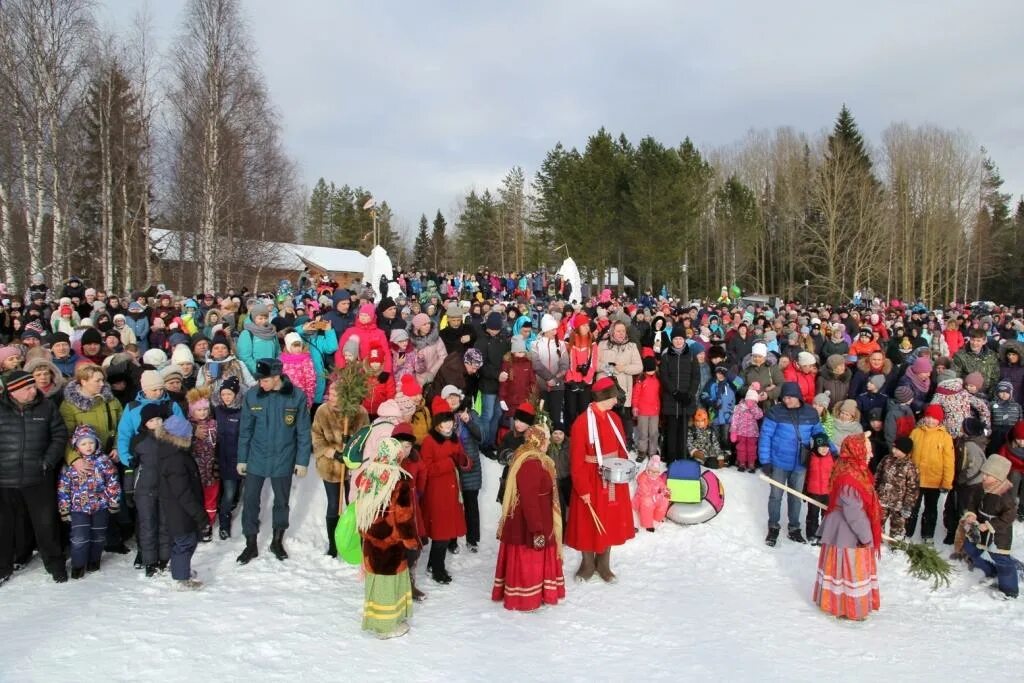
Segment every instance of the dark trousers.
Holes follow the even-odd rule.
[[[438,539],[431,539],[431,543],[429,552],[427,568],[433,571],[446,571],[445,564],[445,560],[448,549],[449,539],[440,540]]]
[[[71,567],[76,568],[83,568],[90,564],[95,564],[100,562],[105,542],[107,527],[110,514],[108,510],[104,509],[91,514],[80,512],[71,512],[71,533],[70,537],[71,549]]]
[[[927,540],[933,538],[938,518],[938,499],[941,492],[939,489],[925,488],[920,488],[920,495],[912,513],[907,523],[907,530],[906,535],[909,540],[914,534],[922,505],[924,509],[921,515],[922,535],[922,540]]]
[[[259,519],[262,493],[265,480],[270,479],[273,496],[272,521],[272,527],[274,531],[287,529],[289,525],[289,504],[291,489],[292,475],[270,478],[252,474],[248,474],[245,479],[244,498],[244,504],[242,518],[242,528],[245,536],[254,536],[258,535],[260,523]]]
[[[467,544],[478,544],[480,540],[480,520],[478,498],[479,490],[468,491],[463,489],[462,493],[464,512],[467,530],[466,537]]]
[[[166,528],[166,524],[160,513],[157,491],[141,490],[136,489],[135,497],[138,548],[142,564],[146,566],[169,562],[171,551],[171,540]]]
[[[824,513],[821,509],[814,505],[808,504],[807,508],[806,525],[806,532],[808,540],[818,536],[818,532],[820,521],[823,517]],[[828,504],[829,495],[812,494],[808,494],[809,497],[823,504]]]
[[[36,547],[35,537],[32,527],[32,523],[26,507],[21,499],[15,501],[13,526],[14,532],[14,556],[16,564],[24,565],[29,562]],[[62,526],[62,543],[67,544],[66,531]]]
[[[616,406],[615,411],[619,416],[623,426],[623,437],[626,443],[627,448],[634,448],[634,443],[633,435],[634,429],[634,419],[632,413],[632,408],[628,408],[624,406]]]
[[[191,578],[191,560],[197,546],[198,540],[198,535],[193,532],[183,535],[174,537],[171,547],[170,564],[172,578],[179,581]]]
[[[572,488],[572,482],[571,477],[564,477],[557,480],[557,487],[559,492],[563,529],[567,523],[567,514]]]
[[[570,430],[577,417],[585,411],[591,401],[591,389],[590,385],[583,384],[575,385],[579,390],[573,390],[573,388],[567,386],[564,396],[564,423]]]
[[[60,531],[55,481],[48,479],[39,484],[20,488],[0,488],[0,578],[12,574],[14,564],[16,511],[18,505],[23,506],[24,512],[28,517],[46,569],[50,574],[64,570],[64,558],[60,537]]]
[[[232,519],[232,514],[236,504],[237,506],[240,480],[235,479],[224,479],[220,481],[221,486],[218,507],[219,528],[230,530]]]
[[[105,549],[112,550],[120,547],[135,534],[134,517],[126,505],[122,505],[118,512],[110,514],[107,529],[105,544]],[[117,477],[122,489],[125,489],[125,467],[121,464],[117,464]]]
[[[668,464],[675,460],[689,457],[687,446],[687,416],[665,416],[665,443],[661,458]]]
[[[326,513],[326,517],[339,517],[341,490],[343,483],[339,482],[335,483],[323,481],[327,498]]]
[[[565,397],[565,391],[561,389],[550,391],[540,392],[539,397],[544,403],[545,409],[548,413],[552,423],[552,430],[558,430],[567,431],[565,422],[563,419],[563,409]]]

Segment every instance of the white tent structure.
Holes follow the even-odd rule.
[[[603,277],[599,277],[600,273],[594,275],[591,279],[590,284],[596,287],[598,286],[617,287],[619,284],[619,276],[617,268],[609,268],[604,272]],[[623,275],[623,287],[631,287],[635,285],[634,281]]]
[[[384,248],[377,244],[372,250],[370,254],[365,260],[363,271],[364,275],[363,282],[373,287],[375,294],[375,303],[379,303],[385,294],[391,295],[393,289],[389,283],[387,292],[380,292],[379,282],[382,276],[391,283],[393,276],[393,268],[391,260]]]
[[[579,304],[581,295],[581,280],[579,270],[573,259],[570,257],[565,259],[556,274],[571,284],[570,302],[574,304]]]

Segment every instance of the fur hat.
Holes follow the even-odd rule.
[[[945,412],[942,406],[937,404],[928,404],[925,408],[922,414],[922,418],[932,418],[940,422],[944,421]]]
[[[164,379],[158,371],[152,370],[147,370],[142,373],[140,381],[140,385],[143,391],[147,391],[164,390]]]
[[[275,358],[265,358],[256,361],[256,370],[254,378],[258,380],[282,375],[283,370],[283,365],[279,359]]]
[[[826,360],[826,364],[829,369],[834,371],[840,369],[845,369],[845,360],[843,356],[838,354],[831,354]]]
[[[1011,463],[1006,457],[996,454],[988,456],[981,468],[981,473],[989,476],[1001,482],[1005,482],[1010,474],[1011,467]]]
[[[163,427],[166,432],[172,436],[182,439],[191,439],[192,435],[192,427],[188,420],[178,415],[173,415],[164,421]]]
[[[592,398],[593,402],[598,402],[613,398],[617,398],[618,394],[615,381],[609,377],[602,377],[593,383],[592,392]]]
[[[524,401],[514,410],[514,419],[529,425],[533,425],[535,423],[536,415],[534,407],[528,402]]]

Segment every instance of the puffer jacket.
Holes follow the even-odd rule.
[[[991,402],[990,407],[993,431],[1001,428],[1004,432],[1012,428],[1016,423],[1022,419],[1022,410],[1020,404],[1012,400],[1004,402],[997,399]]]
[[[238,337],[236,345],[236,356],[246,367],[251,375],[255,376],[257,360],[267,358],[278,358],[282,349],[277,337],[267,338],[257,337],[250,329],[245,329]]]
[[[912,458],[919,472],[921,488],[936,489],[951,489],[953,485],[955,465],[953,439],[943,426],[930,427],[920,424],[909,434],[913,444]]]
[[[817,413],[812,407],[805,404],[791,410],[781,403],[769,410],[762,425],[758,448],[758,459],[760,464],[788,472],[805,470],[805,466],[800,463],[800,455],[801,445],[810,448],[814,435],[825,433]]]
[[[625,407],[630,408],[632,404],[632,390],[634,377],[643,372],[643,366],[641,356],[637,345],[630,341],[620,344],[616,344],[610,339],[606,339],[598,344],[598,356],[602,365],[614,363],[614,373],[613,377],[625,394]]]
[[[118,508],[121,491],[116,468],[108,456],[100,451],[85,457],[94,467],[92,472],[82,476],[69,466],[64,467],[58,482],[58,511],[62,517],[75,513],[93,514],[99,511]]]
[[[105,452],[116,445],[116,436],[123,409],[121,404],[113,395],[109,386],[105,382],[99,395],[89,398],[83,395],[78,380],[68,382],[64,389],[64,400],[60,405],[60,412],[70,435],[79,425],[88,425],[95,431],[100,443],[100,448]],[[70,465],[81,456],[69,444],[66,455],[66,462]]]
[[[328,376],[326,359],[332,357],[338,349],[338,338],[333,328],[326,331],[313,330],[308,331],[303,327],[299,327],[298,332],[307,346],[312,359],[316,377],[315,391],[312,397],[312,402],[316,404],[322,404],[325,398]],[[383,348],[387,355],[387,345]]]
[[[875,484],[881,506],[893,515],[910,514],[916,504],[919,493],[919,474],[916,466],[910,457],[898,457],[894,455],[889,455],[882,460],[875,475]]]
[[[819,394],[829,391],[829,404],[828,409],[832,409],[836,405],[847,399],[850,395],[849,390],[852,379],[852,374],[847,367],[840,375],[836,375],[829,369],[825,369],[818,373],[816,381],[816,386],[815,391]]]
[[[58,466],[63,458],[68,436],[67,428],[55,404],[37,393],[36,398],[26,406],[20,406],[5,394],[0,398],[0,488],[20,488],[41,484]]]
[[[750,362],[750,357],[744,359],[743,368],[740,374],[744,384],[737,393],[743,397],[755,381],[760,385],[760,391],[767,392],[767,400],[761,403],[762,410],[767,411],[778,400],[784,379],[782,371],[770,355],[762,365],[757,366]]]
[[[688,343],[680,350],[671,347],[663,356],[659,370],[659,379],[661,386],[661,415],[679,418],[692,414],[696,409],[696,398],[700,389],[700,366]],[[685,404],[675,396],[680,392],[685,398]]]
[[[638,416],[649,417],[658,417],[661,413],[661,391],[660,382],[656,373],[644,373],[634,382],[631,400],[632,406]]]
[[[748,402],[745,400],[738,402],[734,409],[730,426],[730,438],[737,437],[758,437],[760,431],[758,422],[763,416],[763,412],[757,403],[752,401]]]
[[[808,494],[821,496],[828,495],[831,489],[830,480],[835,461],[831,453],[821,455],[816,450],[812,450],[808,457],[807,475],[805,485],[805,489]]]
[[[126,313],[126,326],[130,328],[135,334],[139,348],[140,354],[143,353],[149,349],[149,339],[150,325],[148,312],[144,311],[138,314],[130,313]]]
[[[981,419],[987,428],[991,428],[991,417],[988,405],[985,401],[971,394],[963,388],[963,379],[955,378],[940,382],[932,399],[932,403],[942,406],[944,413],[943,424],[950,435],[954,438],[960,437],[963,433],[963,421],[974,413]]]
[[[214,406],[213,411],[217,426],[217,459],[221,480],[235,480],[239,478],[236,472],[238,440],[240,424],[240,409],[242,397],[238,395],[231,406],[221,404]]]
[[[144,406],[151,403],[163,404],[166,418],[175,415],[186,417],[178,403],[166,392],[158,399],[152,400],[145,397],[144,393],[140,390],[136,399],[127,405],[123,411],[117,427],[117,446],[120,462],[129,468],[133,461],[132,444],[133,438],[138,434],[141,423],[141,411]]]
[[[243,401],[239,434],[238,463],[247,463],[248,473],[266,477],[282,477],[291,475],[295,465],[308,466],[312,451],[309,412],[303,392],[295,387],[287,376],[281,375],[282,385],[281,390],[266,392],[258,387],[248,390]]]
[[[539,392],[556,391],[564,389],[565,376],[569,368],[569,355],[564,343],[556,339],[551,339],[542,336],[538,338],[529,355],[533,360],[533,366],[537,381],[537,387]],[[554,386],[549,387],[547,380],[555,380]]]
[[[884,431],[886,442],[891,449],[896,438],[908,436],[917,424],[910,404],[900,404],[894,400],[890,400],[885,415]]]
[[[365,360],[369,355],[371,348],[376,347],[382,352],[383,366],[384,371],[391,373],[392,365],[389,341],[384,331],[377,326],[375,307],[371,304],[363,304],[359,309],[359,315],[368,315],[370,319],[368,323],[362,323],[357,318],[345,331],[338,340],[334,360],[336,368],[344,368],[346,364],[343,350],[346,344],[352,337],[356,337],[359,342],[358,346],[359,350],[358,355],[359,360]]]
[[[471,464],[470,468],[460,472],[460,482],[462,491],[479,491],[482,486],[482,474],[480,454],[480,445],[482,438],[478,414],[470,408],[469,413],[470,418],[468,422],[463,422],[456,415],[456,424],[460,442]]]
[[[498,395],[499,383],[498,379],[505,354],[510,352],[510,338],[502,332],[494,336],[484,331],[477,339],[475,347],[483,355],[483,364],[479,371],[479,389],[482,394]]]
[[[284,372],[297,388],[301,389],[306,398],[307,408],[311,408],[318,386],[318,378],[311,354],[307,351],[299,353],[282,352],[279,358],[282,363]]]

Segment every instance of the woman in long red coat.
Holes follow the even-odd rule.
[[[617,401],[615,382],[606,377],[594,382],[592,403],[572,424],[570,440],[570,468],[573,491],[570,502],[569,519],[565,541],[567,545],[582,552],[583,556],[576,578],[581,581],[588,581],[596,570],[603,580],[610,583],[617,580],[610,567],[610,547],[624,543],[634,537],[633,514],[628,483],[610,484],[600,476],[597,454],[599,446],[602,459],[628,458],[621,419],[612,411]]]
[[[534,426],[527,431],[524,445],[517,450],[511,463],[502,504],[502,515],[497,534],[500,543],[492,595],[494,601],[503,600],[507,610],[535,611],[544,604],[557,604],[565,595],[561,553],[562,525],[559,497],[555,487],[556,475],[554,462],[546,454],[549,443],[549,434],[545,426]]]
[[[436,396],[431,405],[432,427],[419,449],[425,474],[423,493],[421,501],[427,535],[432,539],[427,568],[435,582],[446,584],[452,581],[444,565],[449,541],[466,534],[466,528],[458,469],[469,470],[471,464],[454,429],[454,416],[447,401]]]

